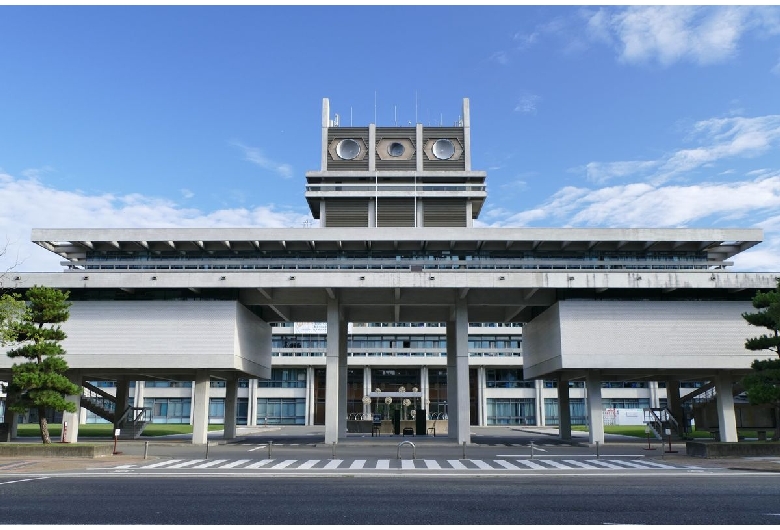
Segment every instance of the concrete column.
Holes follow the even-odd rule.
[[[486,371],[484,366],[479,366],[477,370],[478,382],[477,392],[478,390],[477,408],[478,426],[486,426],[487,424],[486,398],[485,394],[486,384]]]
[[[306,400],[305,404],[306,410],[306,425],[314,425],[315,404],[314,385],[314,367],[308,366],[306,374]]]
[[[135,407],[144,407],[144,397],[145,385],[143,381],[135,381],[135,385],[134,404]]]
[[[416,160],[416,171],[423,171],[424,150],[423,135],[423,125],[419,122],[416,126],[415,150]]]
[[[376,227],[376,218],[377,202],[377,198],[371,198],[368,202],[368,227]]]
[[[192,441],[193,445],[203,445],[207,444],[208,424],[209,394],[210,390],[210,377],[208,371],[204,370],[197,370],[194,385],[194,389],[191,406],[192,416],[193,434]]]
[[[63,412],[63,427],[67,421],[67,429],[63,440],[67,443],[76,443],[78,439],[80,408],[81,391],[76,395],[65,396],[66,401],[70,402],[75,404],[76,408],[75,412]],[[81,386],[82,382],[82,375],[80,371],[75,370],[71,370],[66,375],[69,380],[74,384]]]
[[[570,395],[568,380],[562,379],[558,381],[557,388],[559,415],[559,438],[562,440],[568,441],[572,439],[571,430]]]
[[[420,371],[421,377],[420,383],[421,399],[420,408],[424,409],[428,418],[430,418],[429,401],[430,397],[429,386],[429,375],[427,366],[422,366]]]
[[[226,439],[232,439],[236,438],[237,430],[236,416],[238,387],[238,378],[234,375],[227,378],[226,383],[225,404],[223,437]]]
[[[323,98],[322,115],[322,135],[321,158],[321,171],[327,171],[328,142],[328,130],[330,123],[329,98]]]
[[[369,134],[367,150],[368,164],[369,164],[368,171],[376,171],[376,124],[369,124]]]
[[[257,422],[256,418],[257,410],[257,400],[258,380],[253,378],[248,380],[248,395],[247,418],[247,426],[256,426]]]
[[[368,367],[364,367],[363,374],[363,396],[366,396],[372,391],[371,386],[371,369]],[[372,412],[372,402],[367,404],[363,404],[363,410],[364,418],[367,418]]]
[[[471,171],[471,161],[470,128],[470,103],[468,98],[464,98],[463,101],[463,118],[462,116],[464,132],[464,155],[465,171]]]
[[[458,444],[465,442],[470,443],[469,407],[468,354],[468,314],[466,301],[459,298],[454,309],[454,318],[446,323],[447,347],[447,390],[448,412],[448,437],[456,439]]]
[[[603,413],[603,409],[601,393],[601,379],[599,370],[589,370],[586,377],[586,386],[589,424],[589,443],[594,444],[598,442],[603,445],[605,439],[604,434]],[[559,417],[560,415],[560,400],[559,402]]]
[[[682,406],[682,401],[680,397],[680,384],[679,380],[670,380],[666,382],[667,400],[667,407],[676,421],[682,427],[684,419],[684,414]]]
[[[546,416],[544,400],[544,381],[540,379],[534,380],[535,396],[538,412],[536,426],[544,426],[546,423]]]
[[[116,401],[116,405],[113,422],[116,429],[118,427],[126,410],[129,405],[129,382],[126,377],[122,377],[116,379],[116,393],[115,397]],[[125,422],[132,420],[132,417],[126,417]]]
[[[338,354],[339,376],[338,384],[339,426],[339,439],[342,440],[346,439],[347,429],[347,399],[348,365],[348,327],[346,321],[341,318],[339,320],[339,339],[338,343],[339,349]]]
[[[649,404],[650,408],[659,408],[659,393],[658,382],[654,381],[648,382],[649,398]]]
[[[346,436],[346,369],[347,365],[346,354],[346,326],[341,317],[338,300],[329,299],[327,309],[327,330],[326,373],[325,443],[333,443]]]
[[[715,386],[717,405],[719,426],[720,442],[737,442],[738,440],[733,394],[733,383],[732,378],[728,375],[722,375],[715,378]]]

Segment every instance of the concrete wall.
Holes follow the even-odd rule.
[[[748,324],[741,316],[742,312],[754,310],[749,302],[687,301],[612,301],[569,300],[559,302],[524,327],[524,360],[526,377],[537,377],[556,369],[678,369],[747,370],[754,358],[772,358],[769,352],[765,355],[745,350],[744,345],[746,338],[759,334],[759,330]]]
[[[225,369],[244,368],[254,375],[264,378],[270,376],[271,356],[271,328],[238,303],[234,301],[75,301],[70,308],[70,319],[61,326],[68,336],[63,343],[68,364],[73,369],[104,369],[121,368],[144,369]],[[0,354],[0,368],[10,367],[14,360]]]

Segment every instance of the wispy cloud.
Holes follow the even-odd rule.
[[[534,94],[528,93],[523,93],[520,97],[514,111],[524,114],[535,114],[537,110],[537,103],[541,100],[540,96]]]
[[[0,232],[0,243],[10,242],[6,255],[0,257],[0,271],[21,262],[16,271],[47,271],[60,270],[59,257],[29,242],[32,228],[127,228],[136,227],[155,228],[178,227],[299,227],[312,218],[306,213],[280,209],[271,204],[249,208],[229,208],[208,212],[182,206],[173,201],[139,194],[119,195],[106,194],[98,195],[56,189],[33,178],[15,177],[6,173],[0,173]]]
[[[284,178],[291,178],[293,175],[293,169],[290,164],[277,162],[267,158],[259,148],[247,146],[239,142],[233,142],[230,143],[243,151],[245,159],[246,160],[255,164],[264,169],[271,171]]]
[[[592,39],[615,47],[619,60],[626,63],[648,63],[666,66],[679,62],[687,62],[703,65],[718,63],[730,59],[738,54],[740,40],[747,35],[755,33],[760,37],[777,33],[780,29],[777,9],[746,6],[633,6],[626,8],[616,8],[606,7],[590,13],[587,20],[587,29]]]
[[[708,119],[693,124],[687,134],[686,141],[697,144],[692,147],[681,148],[654,160],[603,162],[593,161],[578,169],[584,172],[587,179],[592,182],[602,184],[617,178],[631,178],[659,184],[702,167],[709,166],[720,161],[736,158],[748,158],[758,156],[780,145],[780,114],[757,117],[732,117]]]

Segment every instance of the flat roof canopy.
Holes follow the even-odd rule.
[[[69,260],[83,261],[88,251],[120,251],[133,252],[166,251],[193,252],[234,250],[251,251],[366,251],[442,251],[459,252],[496,251],[506,252],[539,251],[553,252],[632,251],[706,251],[710,260],[723,261],[760,243],[764,237],[762,229],[718,229],[574,228],[206,228],[133,228],[129,229],[34,229],[31,237],[33,242]]]

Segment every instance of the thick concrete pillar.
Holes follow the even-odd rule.
[[[125,423],[133,417],[123,417],[129,405],[129,382],[126,377],[122,377],[116,379],[116,405],[113,422],[114,424],[114,428],[118,428],[124,418]]]
[[[225,407],[224,416],[224,426],[223,437],[226,439],[235,439],[237,430],[236,415],[238,388],[238,380],[236,376],[231,376],[226,381]]]
[[[598,442],[603,445],[605,439],[604,434],[603,411],[601,392],[601,381],[600,372],[596,370],[589,370],[586,377],[586,386],[589,424],[589,443],[594,444]]]
[[[719,426],[720,442],[737,442],[738,440],[733,394],[733,381],[731,377],[727,375],[722,375],[715,378],[715,386],[717,405]]]
[[[79,423],[81,412],[80,408],[81,390],[78,395],[70,395],[65,397],[66,401],[70,402],[75,404],[76,408],[75,412],[63,412],[63,429],[67,425],[63,439],[66,443],[76,443],[78,439]],[[68,379],[73,383],[81,387],[82,381],[82,377],[81,372],[74,370],[67,373]]]
[[[569,383],[568,380],[562,379],[558,381],[557,388],[559,415],[559,439],[568,441],[572,439],[571,430],[570,395]]]
[[[193,445],[204,445],[207,443],[209,398],[210,388],[210,378],[209,373],[205,370],[197,370],[194,385],[194,389],[192,401],[192,408],[193,434],[192,441]]]
[[[670,380],[666,382],[667,402],[667,407],[678,424],[682,427],[684,420],[684,412],[682,406],[682,401],[680,395],[680,380]]]
[[[346,437],[346,409],[347,349],[346,322],[342,319],[338,300],[329,299],[327,310],[327,338],[326,361],[326,383],[325,424],[325,443],[334,443]]]
[[[453,319],[447,322],[446,327],[447,353],[447,391],[448,413],[448,437],[457,439],[458,444],[471,443],[470,434],[469,378],[468,325],[468,315],[466,301],[459,298],[456,304]]]

